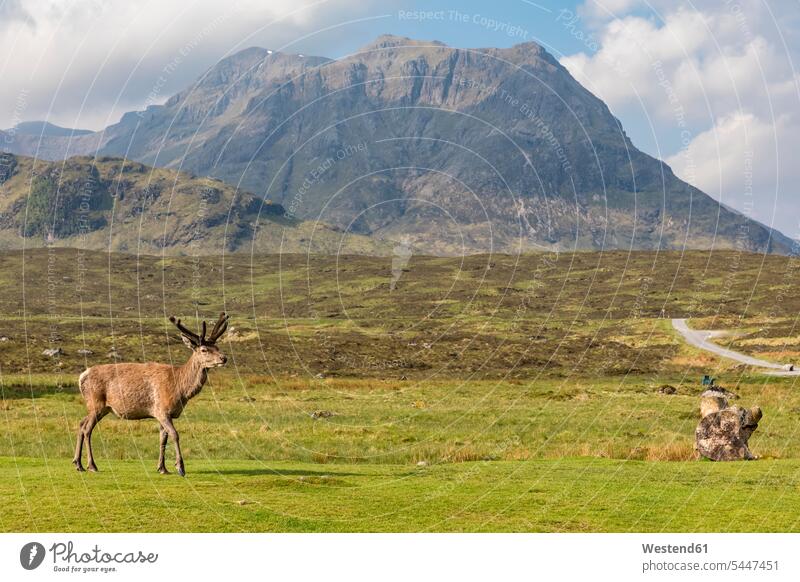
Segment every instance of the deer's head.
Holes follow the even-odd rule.
[[[204,368],[211,368],[223,366],[227,360],[226,356],[222,353],[216,345],[216,341],[224,334],[227,328],[229,316],[222,312],[219,318],[208,336],[206,336],[207,329],[207,325],[205,321],[202,322],[202,330],[200,334],[196,334],[182,325],[181,320],[172,316],[168,319],[179,329],[184,344],[193,351],[193,358]]]

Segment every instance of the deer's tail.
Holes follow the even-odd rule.
[[[85,382],[87,378],[89,373],[89,368],[80,374],[79,379],[79,390],[81,394],[84,399],[84,401],[86,397],[85,392]]]

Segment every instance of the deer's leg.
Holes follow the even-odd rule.
[[[77,438],[76,449],[75,454],[73,459],[73,463],[76,467],[77,471],[81,472],[85,470],[82,464],[82,452],[84,439],[84,435],[83,430],[86,423],[89,417],[88,416],[81,420],[77,433]]]
[[[92,432],[97,423],[109,412],[105,410],[100,412],[92,414],[88,417],[83,427],[83,431],[86,439],[87,453],[87,459],[88,463],[87,468],[90,471],[95,472],[99,471],[94,461],[91,442]]]
[[[169,474],[165,466],[165,451],[168,439],[168,432],[162,423],[160,427],[160,449],[159,460],[157,469],[159,473],[164,474]]]
[[[184,462],[180,448],[179,440],[179,436],[172,422],[172,418],[165,417],[162,423],[168,434],[169,438],[172,438],[175,445],[176,457],[176,469],[181,476],[185,476]]]

